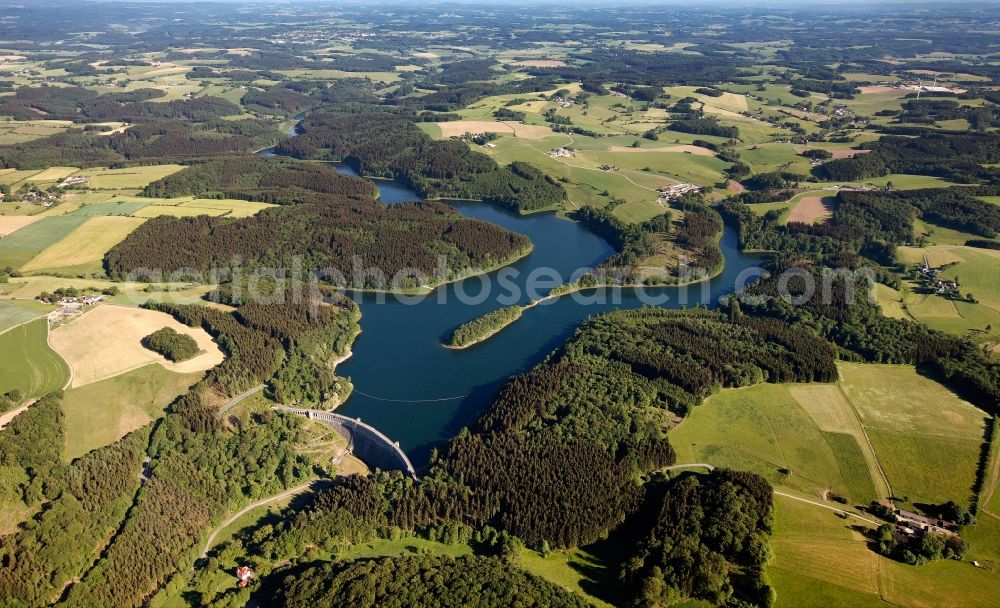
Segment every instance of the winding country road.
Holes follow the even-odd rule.
[[[267,504],[278,501],[291,496],[302,493],[315,483],[317,480],[312,480],[301,485],[294,487],[272,496],[266,497],[250,504],[237,512],[214,529],[206,541],[201,556],[203,558],[207,557],[208,552],[214,544],[215,539],[221,531],[245,514],[254,509]]]
[[[221,415],[245,399],[261,391],[266,388],[266,385],[262,384],[248,390],[233,398],[222,407],[219,412]]]

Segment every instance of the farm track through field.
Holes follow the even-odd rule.
[[[882,524],[880,522],[834,506],[811,500],[777,490],[773,490],[774,495],[781,496],[844,514],[859,519],[877,526]],[[711,471],[715,469],[713,465],[705,463],[688,463],[686,464],[678,464],[662,468],[661,471],[669,471],[690,468],[703,468]]]
[[[814,501],[776,490],[772,491],[775,495],[788,498],[840,513],[859,519],[877,526],[882,524],[882,522],[867,518],[852,512],[840,508]]]
[[[882,466],[865,426],[857,409],[840,386],[838,383],[837,389],[842,395],[845,401],[849,406],[852,413],[855,417],[865,443],[862,447],[862,452],[864,452],[864,445],[867,445],[868,453],[870,457],[869,468],[874,465],[878,475],[884,484],[887,495],[886,498],[890,504],[894,506],[892,500],[894,496],[890,482]],[[873,482],[877,481],[873,476]]]
[[[1000,449],[997,449],[993,461],[987,464],[990,468],[990,478],[987,482],[987,485],[981,494],[979,502],[980,510],[997,519],[1000,520],[1000,515],[992,513],[987,507],[995,494],[1000,476]],[[1000,438],[992,437],[991,441],[998,441]]]

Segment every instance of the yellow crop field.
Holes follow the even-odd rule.
[[[90,218],[83,224],[72,231],[65,237],[47,248],[21,268],[25,271],[31,271],[74,266],[101,261],[108,250],[121,241],[145,221],[141,218],[108,216]]]
[[[37,216],[0,216],[0,237],[8,235],[25,226],[41,218]]]
[[[184,168],[180,165],[168,164],[114,169],[98,168],[81,171],[78,175],[87,177],[89,187],[95,189],[116,189],[143,188],[152,182],[177,172]]]
[[[249,217],[265,209],[276,206],[272,204],[231,199],[197,199],[193,198],[171,199],[142,199],[136,198],[135,201],[148,200],[151,204],[130,214],[134,217],[149,218],[166,215],[176,217],[188,217],[202,215],[236,217]]]
[[[224,354],[208,333],[201,329],[188,327],[165,313],[144,309],[105,304],[99,304],[71,322],[52,331],[50,335],[50,344],[68,363],[72,371],[71,386],[75,388],[118,375],[152,363],[159,363],[168,370],[180,373],[190,373],[208,370],[223,361]],[[191,359],[177,363],[170,362],[160,355],[143,347],[141,343],[142,338],[165,326],[193,337],[202,352]]]
[[[62,180],[80,171],[80,169],[75,167],[60,167],[51,167],[35,174],[28,178],[27,181],[36,182],[57,181]]]

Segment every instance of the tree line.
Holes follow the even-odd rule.
[[[237,256],[244,267],[294,269],[298,262],[305,272],[327,281],[357,288],[391,289],[420,287],[428,281],[439,282],[489,267],[524,254],[532,246],[527,238],[486,222],[466,218],[447,205],[431,202],[407,203],[387,207],[372,199],[319,194],[314,202],[271,208],[244,219],[202,216],[189,218],[159,217],[146,222],[107,253],[104,264],[111,276],[124,277],[147,268],[168,273],[192,267],[208,275],[214,268],[228,275]]]
[[[471,150],[464,142],[451,140],[435,141],[424,133],[407,116],[374,108],[368,109],[360,108],[358,113],[313,112],[299,124],[300,135],[280,143],[278,153],[301,159],[321,159],[345,162],[362,175],[397,179],[406,183],[426,197],[472,199],[498,203],[520,211],[531,211],[555,206],[565,199],[565,191],[552,179],[526,163],[515,163],[501,168],[489,157]]]

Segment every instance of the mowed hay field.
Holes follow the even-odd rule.
[[[528,125],[518,122],[509,121],[505,122],[494,121],[461,120],[435,123],[440,131],[440,138],[458,137],[468,133],[476,134],[488,132],[512,135],[519,138],[532,139],[540,139],[553,135],[551,128],[541,125]]]
[[[807,224],[811,224],[824,221],[832,216],[836,201],[836,197],[803,197],[792,209],[787,219],[788,222],[798,222]]]
[[[0,237],[6,236],[40,219],[38,216],[0,216]]]
[[[124,373],[152,363],[159,363],[169,370],[180,373],[202,372],[215,366],[225,358],[220,348],[204,330],[183,325],[165,313],[150,310],[105,304],[100,304],[65,325],[53,330],[50,343],[72,368],[72,387],[79,387]],[[195,339],[202,352],[192,359],[178,363],[172,363],[141,345],[142,338],[163,327],[170,327]]]
[[[150,364],[135,370],[85,386],[67,390],[62,403],[65,419],[65,442],[64,459],[69,461],[90,451],[110,444],[162,415],[166,406],[203,377],[201,372],[182,374],[169,371],[158,364]]]
[[[47,344],[48,324],[47,319],[38,319],[9,329],[0,335],[0,351],[4,356],[4,363],[0,367],[0,394],[15,389],[21,390],[26,397],[38,397],[52,391],[61,389],[66,385],[70,372],[66,362]]]
[[[846,397],[858,413],[896,496],[906,496],[910,505],[919,502],[941,503],[950,499],[966,505],[974,483],[979,454],[983,441],[987,415],[936,382],[917,374],[913,366],[840,364],[841,387]]]
[[[24,271],[36,271],[73,267],[88,266],[87,270],[100,271],[104,255],[145,221],[141,218],[106,216],[104,217],[92,217],[61,240],[45,249],[37,256],[20,268]]]
[[[776,591],[776,606],[780,608],[838,607],[843,608],[897,606],[919,608],[936,608],[942,606],[989,607],[996,605],[996,591],[1000,576],[986,569],[976,568],[966,561],[942,560],[921,566],[909,566],[881,556],[870,550],[863,534],[871,525],[856,518],[842,519],[833,511],[781,496],[775,496],[775,515],[771,546],[775,556],[767,568],[767,574]]]
[[[816,497],[829,491],[861,504],[891,495],[907,497],[907,506],[917,502],[939,503],[951,500],[968,505],[985,430],[986,414],[958,397],[942,385],[918,375],[912,366],[840,363],[841,380],[832,384],[764,384],[738,389],[727,389],[708,399],[669,433],[680,463],[699,462],[757,472],[774,484]]]
[[[677,462],[704,462],[719,466],[756,472],[775,484],[818,497],[829,491],[848,497],[858,503],[866,503],[879,497],[864,456],[849,426],[833,425],[821,428],[790,392],[787,385],[761,384],[751,387],[725,390],[707,400],[668,434],[678,455]]]
[[[27,178],[26,181],[33,182],[39,182],[60,181],[80,171],[78,167],[60,167],[50,167]]]
[[[27,225],[13,233],[0,239],[0,267],[8,266],[19,269],[46,248],[62,239],[85,222],[85,217],[46,217]]]

